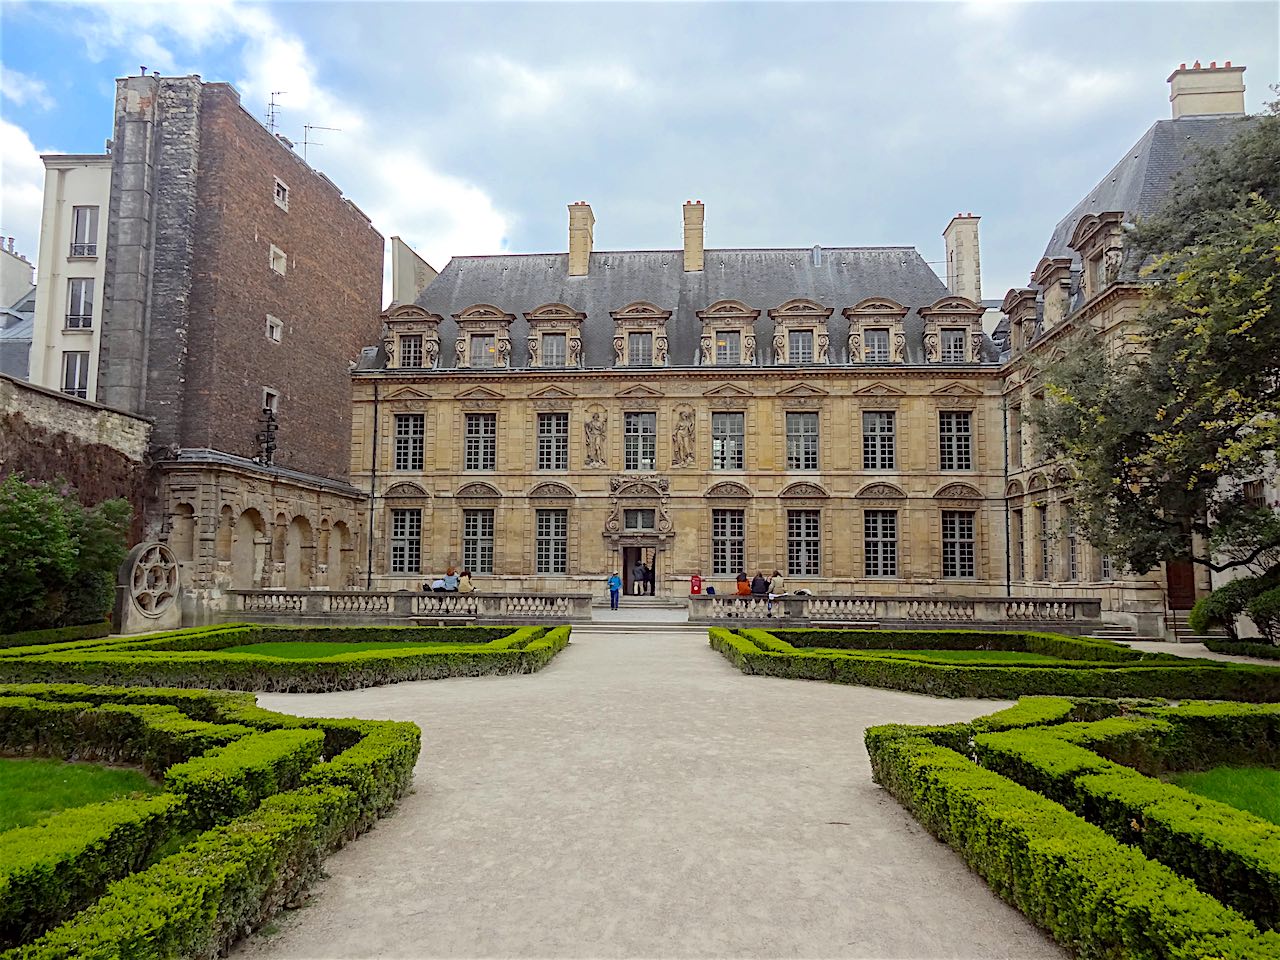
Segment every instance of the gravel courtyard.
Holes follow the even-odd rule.
[[[998,702],[945,700],[879,689],[743,676],[707,646],[705,632],[657,627],[650,633],[612,633],[605,627],[575,629],[571,646],[538,675],[415,682],[326,695],[261,695],[260,704],[294,714],[413,720],[424,730],[414,789],[394,815],[328,860],[329,879],[315,886],[309,906],[286,915],[235,953],[242,958],[661,957],[1058,958],[1068,955],[992,894],[951,850],[933,839],[870,779],[863,728],[882,722],[939,723],[968,719],[1004,706]]]

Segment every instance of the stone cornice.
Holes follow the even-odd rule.
[[[721,382],[741,378],[764,378],[776,382],[794,379],[796,383],[824,379],[832,376],[880,381],[895,380],[904,375],[914,379],[1000,379],[1008,365],[988,364],[947,365],[936,364],[898,364],[832,365],[739,367],[735,366],[661,367],[644,368],[640,371],[646,381],[681,379]],[[441,370],[393,369],[351,371],[353,381],[412,383],[434,383],[501,384],[517,377],[526,382],[567,383],[573,381],[636,381],[638,368],[521,368],[506,370],[459,368],[449,368]]]

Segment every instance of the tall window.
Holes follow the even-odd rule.
[[[787,514],[788,549],[788,571],[789,575],[814,576],[820,575],[820,510],[789,510]]]
[[[744,451],[745,417],[744,413],[712,413],[712,470],[738,470],[744,468]]]
[[[62,392],[71,396],[86,399],[88,395],[89,371],[89,353],[85,351],[64,351],[63,356],[63,381]]]
[[[656,413],[624,413],[624,453],[626,470],[654,470],[656,462]]]
[[[966,411],[947,411],[939,413],[940,469],[945,470],[971,470],[972,466],[971,414]]]
[[[1067,562],[1066,579],[1072,582],[1079,580],[1078,544],[1077,527],[1075,519],[1071,512],[1073,508],[1069,503],[1065,507],[1067,513],[1066,528],[1067,554],[1066,558]]]
[[[569,445],[569,413],[539,413],[538,417],[537,432],[537,462],[539,470],[567,470],[569,465],[568,443]]]
[[[895,470],[895,413],[891,411],[868,411],[863,413],[863,470]]]
[[[284,326],[282,321],[275,317],[268,314],[266,317],[266,335],[269,340],[278,343],[282,341],[283,332]]]
[[[496,414],[491,413],[466,414],[465,437],[465,453],[464,470],[494,470],[496,466]]]
[[[812,330],[793,330],[789,332],[788,345],[788,362],[796,364],[808,364],[813,362],[814,354],[814,335]]]
[[[948,578],[960,578],[976,576],[975,553],[975,514],[971,511],[942,511],[943,554],[942,561],[942,576]]]
[[[287,273],[288,261],[287,254],[280,248],[273,244],[270,247],[270,265],[272,270],[278,274],[283,276]]]
[[[966,361],[965,338],[966,331],[962,328],[944,328],[941,332],[941,361],[956,363]]]
[[[1246,508],[1253,510],[1260,510],[1266,507],[1266,501],[1263,481],[1259,479],[1243,482],[1242,489],[1242,495]]]
[[[715,336],[715,364],[738,364],[741,360],[741,335],[739,331],[718,331]]]
[[[1015,468],[1020,468],[1023,463],[1023,433],[1022,412],[1020,406],[1012,406],[1009,411],[1010,433],[1010,453],[1011,465]]]
[[[653,361],[652,351],[653,343],[653,335],[649,332],[630,332],[628,336],[628,364],[634,366],[651,366]]]
[[[540,574],[564,574],[567,570],[568,511],[564,509],[537,509],[536,514],[536,572]]]
[[[817,470],[819,465],[818,446],[818,414],[814,412],[786,413],[787,465],[787,470]]]
[[[404,574],[411,573],[419,573],[421,569],[421,540],[422,518],[420,509],[392,509],[391,514],[391,572]]]
[[[712,573],[717,575],[736,574],[745,570],[745,511],[738,509],[713,509],[712,514]]]
[[[421,335],[404,335],[399,338],[399,367],[410,368],[421,368],[423,361],[423,340]]]
[[[865,510],[864,515],[864,541],[865,573],[866,577],[893,577],[897,575],[897,512],[892,510]]]
[[[1011,516],[1011,539],[1013,579],[1022,581],[1026,579],[1025,562],[1024,528],[1024,516],[1022,510],[1013,510]]]
[[[493,572],[494,547],[494,511],[490,509],[466,509],[464,513],[463,562],[464,568],[474,573],[488,574]]]
[[[1039,548],[1039,579],[1048,581],[1052,579],[1050,541],[1050,535],[1048,523],[1048,513],[1046,505],[1037,505],[1035,509],[1037,524],[1037,536]]]
[[[94,280],[90,278],[73,278],[68,281],[68,298],[66,322],[66,329],[87,329],[92,327],[93,313]]]
[[[470,353],[470,363],[471,367],[488,368],[494,367],[496,362],[496,336],[489,334],[472,334],[469,341]]]
[[[289,207],[289,188],[285,183],[277,178],[274,178],[274,203],[283,210],[288,211]]]
[[[1107,554],[1101,554],[1099,558],[1099,576],[1102,581],[1111,581],[1113,578],[1113,565],[1111,557]]]
[[[545,367],[565,367],[567,354],[567,336],[563,333],[545,333],[541,338],[541,365]]]
[[[425,418],[424,414],[396,414],[394,418],[394,468],[398,471],[412,470],[419,471],[424,468],[424,450]]]
[[[70,253],[71,257],[92,257],[97,255],[97,244],[99,208],[95,206],[74,206],[73,211],[73,229]]]
[[[890,362],[890,345],[889,330],[885,328],[872,328],[866,330],[864,334],[865,344],[865,357],[867,362]]]

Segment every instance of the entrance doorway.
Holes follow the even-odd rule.
[[[1169,604],[1171,610],[1190,610],[1194,605],[1196,598],[1194,565],[1189,561],[1179,560],[1175,561],[1166,561],[1166,569]]]
[[[656,583],[656,550],[652,548],[631,546],[622,548],[622,573],[624,584],[624,596],[636,596],[636,584],[641,581],[635,575],[634,571],[638,563],[642,564],[655,571],[654,580],[642,586],[641,591],[647,595],[653,590]]]

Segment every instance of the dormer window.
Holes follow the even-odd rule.
[[[842,311],[849,322],[848,345],[848,362],[853,363],[903,363],[907,361],[906,337],[903,323],[909,308],[887,298],[872,296]]]
[[[699,346],[698,361],[700,365],[754,365],[756,361],[756,341],[754,324],[760,313],[737,300],[721,300],[696,313],[703,325]]]
[[[967,359],[966,338],[967,331],[963,328],[944,328],[941,332],[941,356],[942,362],[951,363],[962,363]]]
[[[476,304],[455,315],[459,330],[455,348],[455,367],[464,368],[504,369],[511,366],[512,345],[509,334],[510,325],[515,317],[490,304]]]
[[[566,366],[567,348],[567,336],[563,333],[545,333],[541,339],[541,366],[546,367],[552,367],[561,368]]]
[[[289,189],[287,185],[278,178],[274,178],[274,201],[276,206],[287,212],[289,208]]]
[[[788,302],[767,313],[774,323],[773,350],[773,363],[778,364],[826,364],[830,362],[830,344],[827,322],[833,310],[811,300],[799,298]]]
[[[653,361],[653,335],[648,332],[633,332],[628,335],[627,346],[627,362],[629,366],[651,366]]]
[[[924,323],[925,361],[953,363],[981,362],[984,337],[981,326],[982,306],[967,298],[950,295],[919,311]]]
[[[435,369],[440,354],[439,325],[442,318],[413,304],[401,304],[394,306],[381,316],[385,325],[383,344],[390,367],[422,369]]]
[[[586,316],[563,303],[551,303],[524,314],[529,327],[527,345],[529,366],[559,368],[582,366],[582,348],[581,325]]]
[[[616,365],[635,366],[667,366],[669,362],[669,346],[666,324],[672,312],[663,310],[648,302],[635,302],[611,314],[615,322],[614,348]]]
[[[423,338],[421,334],[399,336],[399,349],[398,354],[399,366],[409,368],[422,368],[423,352]]]
[[[735,330],[717,331],[715,338],[715,356],[717,364],[739,364],[741,360],[741,334]]]
[[[470,367],[494,367],[496,363],[496,338],[489,334],[472,334],[469,339],[470,351]]]
[[[812,330],[791,330],[789,333],[787,359],[788,363],[803,364],[809,364],[813,362],[814,354],[814,335]]]

